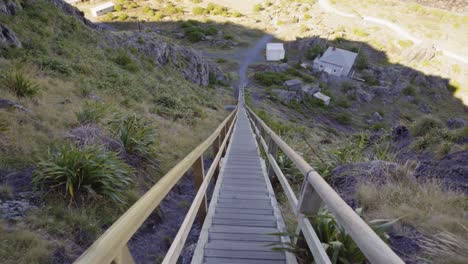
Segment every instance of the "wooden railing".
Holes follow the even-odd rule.
[[[298,224],[296,232],[296,236],[303,235],[314,258],[315,263],[331,263],[321,242],[315,232],[308,218],[315,215],[323,204],[333,213],[338,223],[342,225],[371,263],[399,264],[404,263],[380,238],[327,183],[305,160],[290,147],[263,122],[251,109],[247,107],[249,118],[254,129],[257,139],[267,155],[269,165],[268,168],[268,173],[270,177],[276,175],[288,200],[290,206],[294,209]],[[279,148],[297,167],[304,175],[304,182],[298,199],[281,170],[276,161],[277,149]]]
[[[74,262],[78,264],[88,264],[95,263],[104,264],[113,263],[117,264],[126,263],[135,263],[128,248],[127,243],[134,234],[149,216],[159,205],[169,192],[192,167],[197,193],[177,234],[163,262],[164,263],[176,263],[184,245],[197,214],[201,218],[202,223],[207,211],[207,204],[206,193],[210,180],[219,171],[219,163],[225,151],[236,120],[237,112],[237,106],[234,110],[206,140],[198,146],[173,168],[162,178],[131,207],[100,237]],[[214,158],[212,164],[206,174],[204,171],[204,153],[212,146]]]

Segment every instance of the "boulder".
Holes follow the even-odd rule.
[[[383,120],[383,117],[379,114],[381,113],[375,112],[373,114],[373,119],[375,122],[379,122]]]
[[[284,82],[284,86],[286,86],[289,91],[293,91],[297,92],[301,91],[302,83],[302,81],[298,79],[292,79]]]
[[[317,85],[313,86],[308,84],[302,86],[301,91],[303,95],[307,95],[312,96],[316,93],[321,91],[320,87]]]
[[[279,89],[273,89],[272,92],[277,96],[279,100],[285,103],[288,103],[294,100],[302,100],[302,98],[296,92],[292,91],[283,90]]]
[[[134,32],[136,33],[125,36],[118,36],[110,38],[109,41],[114,47],[132,47],[137,49],[140,53],[153,60],[156,64],[161,66],[171,64],[180,70],[185,79],[197,84],[206,86],[215,82],[227,82],[226,76],[216,63],[204,58],[201,54],[192,50],[165,41],[161,39],[153,33],[149,32]]]
[[[4,25],[0,24],[0,49],[6,48],[13,47],[21,48],[22,46],[21,42],[18,39],[15,34],[11,29]]]
[[[367,92],[360,88],[354,90],[355,96],[358,102],[367,102],[365,103],[372,101],[372,100],[374,97],[374,95],[368,92]]]
[[[14,108],[23,111],[28,112],[30,111],[21,105],[13,101],[5,99],[1,99],[0,97],[0,109],[10,108]]]
[[[0,0],[0,14],[10,15],[14,15],[19,11],[23,9],[19,1],[13,0]]]
[[[266,69],[267,71],[278,72],[284,72],[290,68],[290,66],[286,63],[282,63],[280,64],[269,64]]]
[[[465,126],[465,120],[463,118],[457,117],[459,118],[449,118],[447,121],[447,125],[450,129],[454,129],[461,128]]]

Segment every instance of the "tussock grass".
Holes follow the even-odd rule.
[[[4,223],[0,222],[0,258],[2,263],[11,264],[48,263],[48,259],[51,252],[51,246],[47,241],[38,235],[26,229],[7,229]]]
[[[3,75],[0,79],[1,85],[4,89],[8,90],[13,93],[18,97],[33,97],[39,90],[39,86],[31,79],[23,73],[19,71],[10,71]]]
[[[438,119],[434,117],[430,116],[425,116],[419,119],[412,125],[411,130],[412,135],[417,136],[423,136],[432,130],[437,128],[441,128],[443,127],[443,123]]]
[[[460,234],[451,233],[446,231],[441,232],[436,234],[425,238],[422,241],[422,247],[427,256],[423,257],[426,261],[438,263],[443,264],[462,264],[467,262],[468,256],[468,238]],[[468,232],[468,229],[465,228],[465,232]]]
[[[87,146],[81,149],[71,144],[66,144],[61,147],[55,153],[49,152],[47,157],[36,164],[36,170],[34,176],[33,175],[35,184],[41,186],[41,189],[47,188],[53,191],[63,192],[65,197],[69,197],[73,200],[79,197],[83,199],[90,197],[102,196],[118,204],[126,204],[126,198],[123,191],[132,184],[132,179],[133,169],[120,160],[116,153],[106,151],[99,147]]]
[[[394,171],[387,172],[388,182],[381,186],[365,183],[360,184],[357,194],[359,200],[367,213],[368,217],[387,218],[401,218],[402,223],[410,225],[416,228],[426,234],[433,234],[439,231],[444,230],[455,233],[467,233],[463,226],[468,226],[468,221],[464,215],[467,209],[466,198],[463,194],[454,191],[448,190],[438,181],[432,181],[418,182],[413,175],[415,164],[398,165]]]
[[[98,123],[106,116],[108,108],[109,107],[100,102],[85,102],[85,103],[81,111],[76,113],[76,115],[77,119],[80,124]]]

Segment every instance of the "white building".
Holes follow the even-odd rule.
[[[90,10],[93,16],[97,17],[108,13],[114,11],[114,5],[112,2],[108,2],[103,4],[90,8]]]
[[[329,105],[330,101],[330,97],[320,92],[318,92],[313,95],[313,96],[318,99],[323,101],[325,105]]]
[[[357,56],[357,53],[352,52],[345,50],[333,47],[329,47],[322,56],[318,56],[314,59],[313,63],[313,67],[315,70],[324,71],[331,75],[340,76],[348,76],[349,73],[354,63]]]
[[[267,46],[266,51],[266,55],[267,61],[277,61],[281,60],[285,58],[285,51],[283,43],[268,43]]]

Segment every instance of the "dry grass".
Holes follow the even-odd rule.
[[[443,231],[435,235],[423,239],[422,243],[422,247],[427,255],[423,258],[427,261],[442,264],[462,264],[467,262],[468,258],[468,237],[458,234],[451,233],[446,231]],[[465,233],[468,232],[468,229],[465,228]]]
[[[8,264],[13,264],[46,263],[50,254],[51,249],[49,243],[38,235],[28,230],[21,229],[7,230],[5,223],[0,223],[0,255],[1,263]]]
[[[368,218],[401,218],[401,224],[408,225],[414,227],[425,236],[429,238],[426,244],[425,250],[431,258],[437,258],[441,256],[445,253],[449,254],[455,259],[463,257],[465,253],[457,247],[453,247],[451,240],[459,241],[456,243],[461,243],[468,238],[466,227],[468,223],[466,216],[468,205],[466,202],[466,196],[462,193],[449,190],[443,187],[442,183],[434,180],[423,182],[417,182],[413,175],[414,166],[408,164],[398,166],[394,171],[388,171],[388,182],[382,186],[366,183],[360,185],[358,191],[358,197]],[[452,248],[453,250],[448,251],[444,248]],[[446,263],[459,263],[457,262],[443,262]]]

